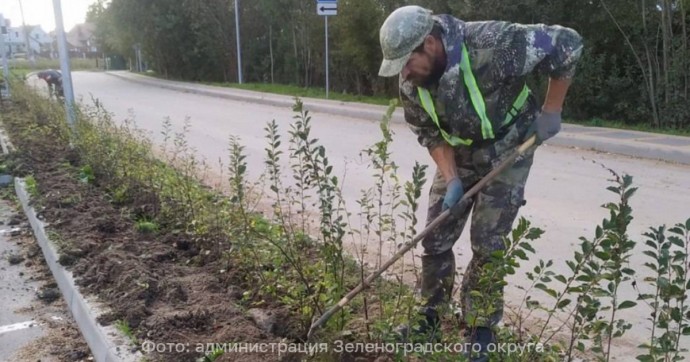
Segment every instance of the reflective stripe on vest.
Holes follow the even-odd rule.
[[[463,42],[462,57],[460,68],[463,74],[464,83],[468,90],[473,106],[481,121],[482,135],[484,139],[492,139],[495,137],[492,125],[486,114],[486,108],[484,100],[471,69],[468,50]],[[464,139],[448,134],[440,125],[438,117],[436,113],[434,103],[429,91],[421,87],[417,87],[420,100],[422,106],[439,129],[444,139],[452,146],[464,145],[468,146],[472,144],[472,140]],[[523,107],[528,97],[530,92],[529,88],[525,85],[508,112],[504,121],[501,126],[508,125]]]
[[[431,96],[428,90],[424,88],[418,87],[418,91],[420,100],[424,109],[429,115],[440,131],[440,132],[443,137],[451,146],[455,147],[461,145],[468,146],[472,144],[472,140],[468,139],[467,140],[454,136],[448,134],[440,125],[439,120],[437,114],[435,110],[435,106]]]

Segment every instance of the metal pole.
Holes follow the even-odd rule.
[[[325,59],[326,81],[326,97],[328,100],[329,96],[329,44],[328,37],[328,15],[324,16],[325,20]]]
[[[61,69],[64,93],[65,97],[65,106],[68,125],[74,130],[76,117],[74,107],[74,97],[67,45],[64,29],[62,12],[61,7],[61,0],[53,0],[53,4],[56,23],[56,32]]]
[[[136,72],[142,72],[142,62],[141,57],[140,44],[138,43],[134,45],[135,55],[135,61],[136,65],[135,68]]]
[[[239,10],[239,0],[235,0],[235,11],[236,33],[237,55],[238,79],[239,83],[241,84],[243,83],[242,68],[241,45],[240,40]]]
[[[139,71],[139,72],[143,72],[143,62],[141,53],[141,49],[139,45],[137,48],[138,65]]]
[[[2,58],[3,74],[4,81],[3,83],[7,92],[8,97],[10,96],[9,73],[8,59],[6,54],[4,38],[5,38],[5,33],[7,33],[6,25],[4,17],[0,13],[0,49]],[[6,30],[3,34],[2,29]]]
[[[25,23],[23,8],[22,1],[18,0],[20,8],[20,11],[22,19],[22,24],[23,30],[26,49],[26,53],[30,62],[33,68],[34,66],[35,68],[35,59],[31,50],[28,30]]]

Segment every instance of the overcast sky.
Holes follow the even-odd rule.
[[[55,30],[55,18],[53,6],[53,0],[21,0],[23,6],[25,23],[28,25],[41,25],[44,31],[49,32]],[[64,26],[67,32],[75,25],[84,22],[87,9],[96,0],[61,0]],[[22,22],[19,0],[0,0],[0,13],[7,19],[11,19],[11,26],[21,26]]]

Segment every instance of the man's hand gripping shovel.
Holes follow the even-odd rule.
[[[469,190],[464,195],[460,201],[455,205],[442,213],[435,219],[421,232],[410,241],[403,246],[397,253],[386,262],[376,271],[368,277],[346,295],[335,305],[329,309],[315,322],[311,326],[307,335],[307,340],[310,340],[313,335],[321,326],[346,305],[356,296],[367,287],[393,264],[397,261],[407,252],[416,246],[418,242],[442,223],[451,215],[460,215],[468,205],[471,199],[475,195],[490,181],[497,175],[510,166],[532,146],[536,143],[536,135],[533,135],[521,145],[506,159],[498,166],[486,175]]]

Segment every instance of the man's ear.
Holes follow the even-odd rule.
[[[424,39],[424,51],[429,54],[434,54],[435,39],[432,35],[427,35]]]
[[[429,54],[434,54],[436,53],[439,41],[434,37],[431,35],[427,35],[424,40],[424,45],[425,51]]]

